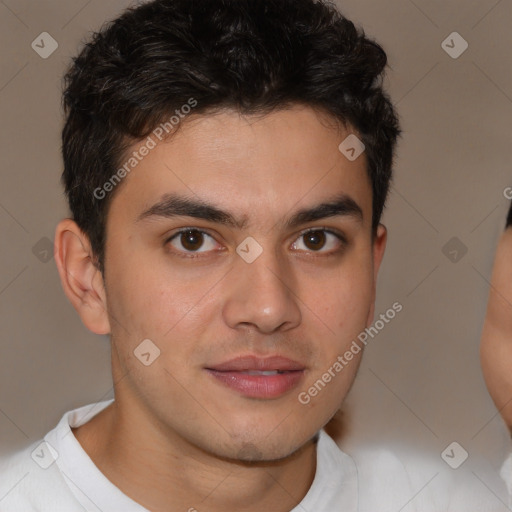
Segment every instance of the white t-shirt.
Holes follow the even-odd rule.
[[[145,508],[128,497],[101,473],[76,439],[71,429],[84,424],[113,401],[109,400],[95,405],[89,405],[67,412],[55,428],[48,433],[43,440],[34,443],[23,450],[0,461],[0,512],[6,512],[148,512]],[[335,443],[325,432],[321,430],[317,446],[317,470],[313,483],[306,496],[293,512],[313,511],[318,512],[330,512],[336,510],[357,510],[357,473],[353,460],[339,449]]]
[[[508,505],[512,510],[512,453],[510,453],[503,463],[500,471],[500,475],[506,486],[508,491]]]
[[[43,440],[36,442],[23,450],[0,461],[0,512],[149,512],[145,508],[127,496],[103,475],[80,445],[70,429],[85,423],[110,404],[112,399],[104,402],[89,405],[67,412],[55,428],[46,435]],[[418,490],[412,484],[404,467],[394,455],[383,449],[353,458],[343,452],[324,430],[320,430],[317,446],[317,469],[313,483],[303,500],[292,512],[333,512],[338,511],[381,512],[402,510],[408,512],[425,509],[416,507],[414,498]],[[422,490],[423,503],[431,501]],[[437,507],[428,509],[433,512]]]

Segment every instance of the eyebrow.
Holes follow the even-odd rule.
[[[183,216],[201,219],[239,229],[246,228],[249,220],[247,216],[236,218],[232,213],[223,210],[205,201],[174,194],[165,194],[161,199],[139,215],[135,223],[146,219],[163,218],[171,218]],[[304,208],[296,212],[286,221],[285,226],[291,229],[307,223],[327,218],[341,216],[351,217],[358,222],[363,222],[363,211],[356,201],[346,194],[341,194],[331,199],[309,208]]]

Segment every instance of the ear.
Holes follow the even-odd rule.
[[[97,334],[110,334],[110,326],[107,311],[107,303],[103,277],[100,271],[93,263],[93,252],[88,238],[72,219],[63,219],[57,226],[55,234],[54,251],[54,256],[64,291],[66,295],[80,316],[83,323],[88,329]]]
[[[387,240],[387,228],[382,224],[378,224],[377,231],[372,243],[373,271],[372,294],[371,304],[369,314],[367,320],[367,327],[369,327],[373,322],[375,310],[376,290],[378,273],[385,251]]]

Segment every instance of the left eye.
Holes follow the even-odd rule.
[[[214,238],[204,232],[194,229],[188,229],[176,233],[169,241],[174,248],[183,252],[206,252],[215,249],[216,244]]]
[[[326,249],[321,252],[328,252],[337,248],[342,245],[342,240],[340,236],[327,230],[320,230],[311,230],[301,234],[297,241],[293,243],[292,248],[298,250],[302,250],[320,252],[322,249]]]

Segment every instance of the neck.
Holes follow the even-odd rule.
[[[149,421],[147,411],[124,408],[117,400],[86,424],[73,430],[76,438],[101,472],[126,495],[149,510],[171,512],[196,511],[223,512],[230,510],[287,512],[294,508],[304,497],[312,484],[316,469],[316,443],[311,441],[289,457],[276,461],[250,463],[220,458],[193,445],[175,433],[162,429],[155,422]]]

